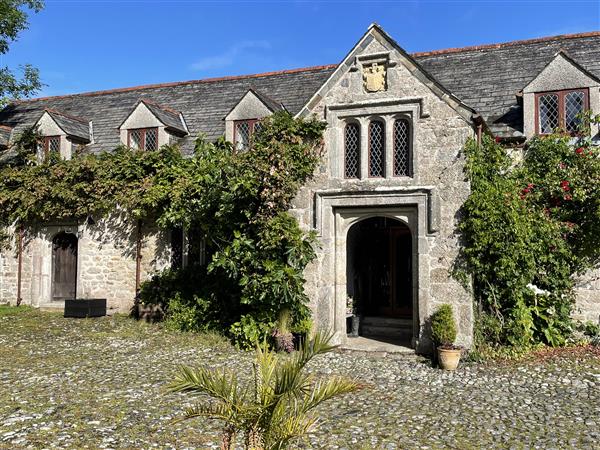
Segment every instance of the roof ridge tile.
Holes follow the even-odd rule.
[[[497,49],[522,45],[546,42],[558,40],[572,39],[590,37],[595,37],[600,36],[600,31],[594,31],[590,32],[586,32],[570,34],[566,34],[520,40],[511,41],[500,43],[485,44],[436,50],[411,53],[411,56],[416,57],[420,57],[440,55],[464,52],[471,51],[475,51],[491,49]]]
[[[185,85],[209,83],[224,81],[231,81],[249,79],[306,72],[322,70],[326,70],[332,68],[337,67],[337,64],[324,65],[268,72],[253,74],[218,77],[184,81],[159,83],[112,89],[54,96],[50,96],[20,100],[13,103],[18,104],[33,102],[83,96],[89,96],[104,95],[113,93],[128,92],[132,91]]]

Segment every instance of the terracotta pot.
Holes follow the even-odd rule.
[[[454,371],[457,367],[460,359],[461,353],[461,349],[451,349],[440,347],[438,347],[438,361],[440,366],[443,370]]]

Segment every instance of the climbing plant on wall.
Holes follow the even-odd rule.
[[[31,164],[35,152],[24,150],[22,158],[16,163],[0,169],[0,226],[17,223],[33,226],[56,220],[83,221],[92,216],[98,219],[118,209],[132,219],[155,225],[165,230],[176,227],[192,229],[205,238],[212,257],[206,266],[166,272],[157,276],[141,289],[142,301],[173,303],[172,313],[180,319],[179,328],[196,329],[215,327],[225,329],[243,345],[269,332],[281,309],[291,309],[296,325],[306,324],[309,316],[303,285],[303,270],[314,257],[314,236],[303,231],[288,211],[299,188],[311,178],[319,163],[324,125],[316,120],[293,119],[288,113],[279,113],[262,121],[261,131],[255,134],[251,151],[239,152],[223,138],[213,144],[198,138],[194,154],[186,159],[176,147],[165,146],[156,151],[135,151],[122,147],[111,152],[79,155],[68,161],[50,158],[40,164]],[[35,135],[24,140],[35,147]]]
[[[575,137],[560,132],[530,140],[523,152],[523,160],[517,163],[501,144],[486,136],[480,144],[470,139],[465,148],[467,159],[467,174],[471,184],[471,193],[463,208],[463,214],[459,227],[465,243],[456,273],[462,280],[471,282],[480,315],[479,342],[527,347],[540,342],[554,346],[563,344],[571,331],[571,314],[574,304],[574,278],[599,263],[600,257],[600,153],[589,137],[589,124],[600,119],[587,114],[583,121],[581,136]]]

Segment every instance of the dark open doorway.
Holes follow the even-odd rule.
[[[52,275],[52,300],[76,299],[77,269],[78,237],[71,233],[61,232],[54,237],[52,241],[52,264],[53,268]]]
[[[384,217],[373,217],[354,224],[349,230],[347,240],[347,287],[348,295],[352,296],[357,314],[361,316],[361,325],[360,334],[364,336],[371,335],[387,339],[410,339],[412,335],[413,302],[412,269],[412,236],[409,228],[402,221]]]

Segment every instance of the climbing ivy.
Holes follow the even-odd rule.
[[[480,344],[505,345],[526,348],[539,343],[555,346],[564,344],[572,329],[571,318],[575,298],[574,285],[575,277],[596,265],[600,260],[600,153],[589,137],[589,124],[600,120],[588,114],[583,119],[584,132],[576,138],[561,132],[531,139],[524,150],[522,161],[516,162],[505,147],[489,137],[484,137],[480,145],[473,139],[466,144],[467,174],[471,184],[471,194],[463,206],[459,228],[462,233],[464,244],[455,275],[472,286],[480,323],[476,334]]]
[[[167,230],[177,226],[187,228],[205,238],[212,257],[206,266],[166,272],[157,276],[142,288],[141,301],[168,303],[173,300],[175,317],[181,317],[181,328],[198,329],[220,327],[235,336],[241,345],[247,345],[251,337],[264,336],[282,308],[291,310],[296,324],[306,324],[309,316],[303,276],[304,267],[314,258],[314,236],[301,230],[297,222],[288,212],[298,189],[311,178],[319,162],[324,125],[316,120],[293,119],[288,113],[278,113],[262,121],[261,131],[255,134],[251,151],[239,152],[223,139],[213,143],[198,138],[193,156],[185,158],[177,147],[165,146],[156,151],[136,151],[123,147],[110,152],[79,155],[70,160],[50,158],[39,164],[35,163],[36,132],[29,132],[23,136],[17,162],[0,169],[0,226],[16,223],[33,226],[55,220],[84,221],[91,217],[96,220],[118,210],[132,219]]]

